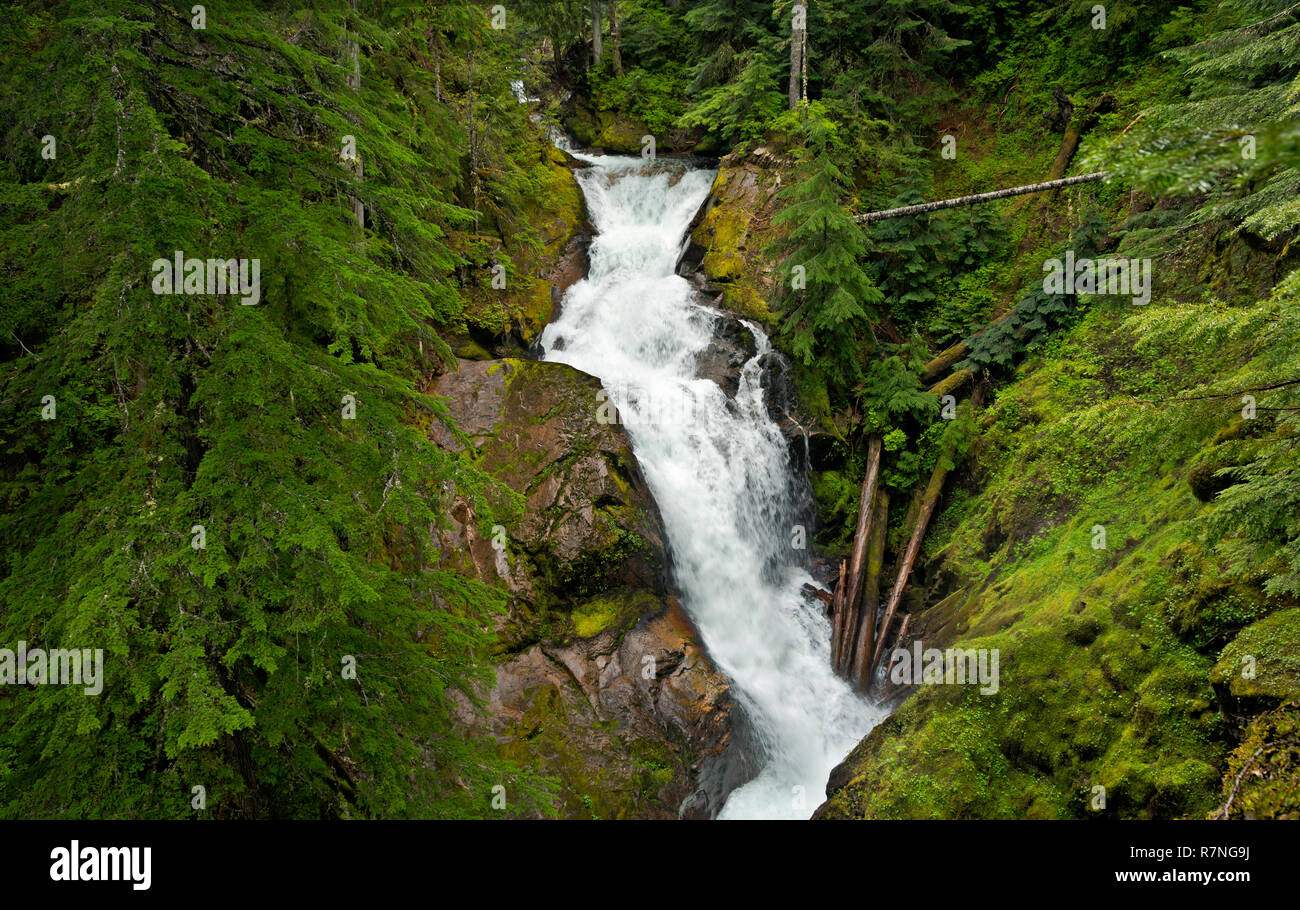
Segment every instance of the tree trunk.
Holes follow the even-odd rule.
[[[611,0],[608,7],[608,17],[610,25],[612,45],[612,56],[614,74],[621,76],[623,72],[621,53],[621,30],[617,16],[617,0]]]
[[[359,45],[357,34],[353,31],[349,33],[347,48],[348,57],[351,64],[351,70],[348,75],[347,80],[349,87],[357,91],[360,86],[360,68]],[[356,0],[348,0],[349,9],[351,13],[350,24],[355,24],[357,5]]]
[[[800,101],[800,79],[802,55],[802,35],[803,29],[794,29],[792,17],[792,27],[790,45],[790,73],[788,85],[788,104],[790,110],[794,110]]]
[[[941,456],[926,487],[907,548],[901,560],[881,625],[878,640],[881,646],[873,656],[871,664],[872,678],[884,652],[884,643],[889,640],[888,632],[898,607],[929,522],[939,499],[948,470],[944,463],[949,459]],[[977,409],[982,402],[982,387],[978,387],[972,397],[972,407]]]
[[[598,68],[602,62],[603,52],[601,10],[602,0],[591,0],[590,6],[591,10],[593,40],[592,45],[593,60],[592,69]]]
[[[880,603],[880,578],[883,568],[888,516],[888,493],[881,487],[876,493],[866,567],[862,607],[859,612],[858,631],[849,672],[849,677],[859,691],[865,692],[871,685],[868,673],[870,657],[875,645],[876,621]]]
[[[1068,122],[1056,157],[1049,173],[1049,181],[1062,178],[1074,157],[1083,136],[1098,123],[1100,115],[1110,110],[1116,101],[1111,94],[1102,94],[1077,120],[1072,119]],[[1074,110],[1071,104],[1070,111]]]
[[[806,27],[800,31],[800,42],[801,46],[800,57],[801,83],[801,97],[804,108],[805,118],[807,113],[808,97],[807,89],[808,69],[808,32]]]
[[[886,219],[971,205],[1103,179],[1108,176],[1110,172],[1094,172],[1094,173],[1053,180],[979,194],[861,214],[854,216],[854,220],[860,223],[868,223]]]
[[[436,29],[432,29],[429,42],[434,64],[435,98],[440,104],[444,100],[442,90],[440,51],[439,46],[441,35]]]
[[[954,372],[942,381],[936,384],[928,390],[929,393],[941,397],[950,393],[972,379],[974,374],[968,369],[961,369]]]
[[[839,646],[843,636],[846,612],[845,605],[846,583],[846,563],[842,560],[839,571],[839,580],[834,593],[832,607],[831,663],[832,667],[836,666]]]
[[[473,52],[472,48],[467,51],[467,88],[469,123],[468,138],[469,180],[472,197],[472,206],[474,218],[474,229],[477,234],[479,223],[479,190],[476,145],[477,143],[473,85]]]
[[[884,644],[889,641],[889,631],[899,605],[931,516],[938,501],[947,472],[945,460],[941,457],[932,474],[922,499],[919,513],[908,544],[900,563],[880,627],[879,638],[880,646],[873,655],[871,666],[872,679],[884,652]]]
[[[951,346],[926,363],[920,376],[922,384],[932,383],[950,369],[953,365],[964,357],[969,349],[966,341],[962,340]]]
[[[833,669],[837,674],[848,677],[854,641],[858,626],[858,607],[863,575],[864,560],[872,528],[872,523],[881,456],[882,442],[878,435],[872,435],[869,441],[866,472],[861,491],[858,517],[848,575],[848,587],[845,602],[846,617],[834,652],[836,657]]]

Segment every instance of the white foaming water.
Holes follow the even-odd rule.
[[[730,794],[721,818],[807,818],[822,800],[828,773],[886,713],[866,703],[829,670],[829,620],[799,592],[811,579],[792,545],[792,528],[798,521],[787,444],[763,405],[761,358],[772,349],[765,334],[751,324],[759,353],[745,365],[734,402],[712,380],[695,378],[697,355],[709,345],[719,316],[696,302],[689,282],[673,273],[689,222],[708,193],[714,173],[662,162],[574,153],[592,165],[578,176],[597,235],[590,249],[590,273],[565,293],[561,316],[541,337],[546,359],[567,363],[600,378],[617,408],[664,519],[678,588],[713,660],[734,682],[733,691],[752,719],[766,760],[758,778]]]

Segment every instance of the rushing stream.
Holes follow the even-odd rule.
[[[707,348],[720,321],[718,315],[701,304],[687,280],[673,273],[688,225],[708,193],[714,173],[670,162],[576,154],[592,165],[577,176],[597,233],[591,248],[589,275],[567,290],[559,319],[546,328],[541,340],[546,359],[567,363],[600,378],[620,415],[664,519],[678,588],[712,659],[734,681],[734,690],[753,722],[766,756],[760,776],[730,795],[721,818],[807,818],[822,800],[828,773],[885,713],[857,697],[829,668],[829,621],[799,591],[811,579],[805,568],[806,552],[793,546],[798,515],[796,492],[804,481],[795,476],[785,441],[763,403],[760,359],[772,348],[759,328],[750,324],[759,353],[745,365],[734,402],[712,380],[696,378],[697,355]]]

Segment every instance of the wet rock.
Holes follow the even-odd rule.
[[[555,593],[585,595],[620,586],[647,587],[661,594],[668,592],[667,563],[661,519],[621,426],[598,423],[600,381],[567,365],[519,360],[463,362],[456,373],[444,374],[433,383],[432,394],[447,397],[452,419],[478,453],[480,466],[526,498],[522,517],[507,529],[511,543],[524,551]],[[440,423],[430,430],[431,438],[442,447],[458,452],[467,444]]]
[[[724,307],[746,317],[765,322],[772,318],[765,301],[774,288],[769,262],[763,252],[772,237],[772,218],[778,206],[776,199],[788,161],[761,147],[747,156],[729,155],[719,161],[717,175],[709,194],[688,229],[688,242],[677,264],[677,274],[688,277],[701,272],[708,283],[722,291]]]
[[[738,390],[742,368],[757,352],[755,339],[751,331],[735,316],[723,313],[719,317],[719,327],[707,348],[699,353],[697,363],[697,376],[715,381],[729,398],[733,398]]]
[[[597,421],[599,380],[563,364],[502,360],[461,362],[457,371],[436,378],[431,393],[444,397],[462,436],[437,423],[429,436],[450,451],[476,450],[479,465],[527,499],[519,518],[506,527],[504,548],[480,534],[468,497],[452,491],[449,528],[437,531],[448,567],[509,593],[509,611],[498,624],[501,652],[493,686],[482,694],[489,710],[479,714],[464,699],[460,719],[492,734],[502,753],[559,780],[561,813],[577,817],[713,817],[730,791],[756,773],[748,729],[725,678],[703,653],[696,633],[670,586],[662,522],[622,427]]]

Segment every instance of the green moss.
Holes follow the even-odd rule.
[[[583,638],[591,638],[610,628],[628,629],[643,615],[657,611],[662,605],[661,601],[650,592],[643,590],[618,592],[587,601],[574,608],[571,614],[572,625],[577,636]]]
[[[506,288],[492,288],[487,280],[461,289],[461,296],[465,306],[464,320],[466,327],[499,336],[515,331],[524,345],[531,344],[549,321],[551,310],[551,284],[540,276],[547,275],[560,259],[566,246],[583,225],[586,217],[585,202],[571,172],[564,164],[563,154],[557,149],[549,152],[539,170],[542,178],[538,193],[521,215],[535,235],[527,238],[510,238],[511,243],[491,245],[491,249],[472,249],[469,237],[464,238],[458,252],[471,261],[471,267],[482,276],[498,261],[509,261]]]
[[[492,360],[492,354],[474,341],[469,340],[455,349],[454,354],[459,358],[467,360]]]
[[[834,421],[831,410],[828,388],[825,377],[820,373],[804,366],[800,363],[796,363],[792,371],[797,396],[803,408],[813,417],[819,428],[839,439],[843,438],[841,431]]]
[[[508,727],[505,740],[496,747],[499,754],[526,766],[542,769],[560,782],[555,807],[563,817],[587,819],[622,819],[667,813],[659,794],[685,767],[666,742],[628,736],[616,722],[602,722],[596,717],[584,695],[573,685],[567,697],[556,685],[543,685],[527,693],[530,700],[522,718]]]
[[[1292,701],[1255,718],[1247,728],[1241,744],[1231,756],[1222,780],[1221,795],[1222,803],[1209,814],[1209,818],[1281,819],[1300,820],[1300,703]]]
[[[563,123],[566,129],[581,146],[601,148],[610,153],[623,154],[640,154],[642,137],[651,132],[643,122],[624,113],[607,110],[592,110],[583,106],[574,106],[564,114]]]
[[[1144,389],[1160,379],[1160,362],[1136,362],[1114,316],[1097,312],[1034,358],[986,410],[976,453],[980,485],[956,496],[935,517],[921,560],[928,578],[944,579],[944,646],[999,648],[1001,682],[997,694],[984,696],[965,686],[922,686],[849,757],[849,782],[832,795],[822,814],[834,817],[1201,817],[1214,806],[1230,739],[1211,682],[1238,668],[1243,648],[1259,655],[1257,684],[1273,694],[1296,685],[1297,632],[1291,610],[1257,622],[1269,608],[1247,568],[1220,572],[1205,547],[1203,510],[1180,474],[1218,426],[1191,426],[1175,435],[1122,392],[1113,398],[1105,383],[1127,382]],[[1216,676],[1211,674],[1222,642],[1255,621],[1224,653]],[[1105,787],[1106,809],[1092,809],[1093,787]],[[1094,548],[1097,525],[1105,529],[1105,547]],[[839,492],[823,479],[823,493]]]
[[[1300,698],[1300,608],[1280,611],[1245,628],[1223,651],[1210,676],[1211,682],[1226,685],[1234,697]]]

